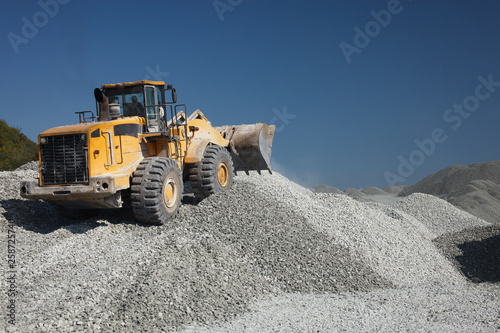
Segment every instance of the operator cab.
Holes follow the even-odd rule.
[[[165,132],[167,123],[165,109],[173,103],[176,103],[176,93],[174,88],[170,85],[165,88],[165,83],[161,81],[150,81],[145,80],[141,81],[102,85],[101,90],[108,99],[110,113],[112,118],[123,117],[134,117],[136,116],[145,118],[145,128],[147,132]],[[165,90],[172,90],[172,101],[165,101]]]

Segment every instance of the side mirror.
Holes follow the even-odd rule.
[[[176,89],[174,88],[172,88],[172,100],[174,104],[177,103],[177,98]]]
[[[176,90],[170,83],[168,86],[167,84],[166,90],[171,90],[172,94],[172,102],[173,104],[177,103],[177,97]]]

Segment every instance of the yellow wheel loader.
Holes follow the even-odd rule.
[[[187,116],[186,105],[177,103],[176,89],[162,82],[146,80],[115,84],[106,84],[94,90],[97,118],[92,111],[75,112],[79,117],[79,124],[58,127],[47,130],[39,135],[39,179],[22,181],[20,185],[21,196],[30,199],[42,199],[69,209],[119,208],[129,201],[137,220],[145,223],[163,224],[178,213],[182,198],[184,181],[190,181],[195,198],[201,200],[212,194],[229,188],[233,183],[233,175],[238,171],[267,170],[271,173],[270,161],[271,149],[275,127],[260,123],[249,125],[212,127],[210,122],[199,109]]]

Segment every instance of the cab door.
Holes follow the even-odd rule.
[[[145,86],[146,121],[146,125],[149,132],[160,132],[164,130],[163,118],[162,109],[159,105],[161,101],[157,92],[158,88],[154,86]]]

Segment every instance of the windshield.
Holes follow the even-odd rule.
[[[120,89],[107,89],[104,94],[109,98],[109,103],[116,103],[120,105],[120,111],[121,115],[128,117],[133,116],[144,116],[144,96],[143,92],[142,87],[127,87]]]

